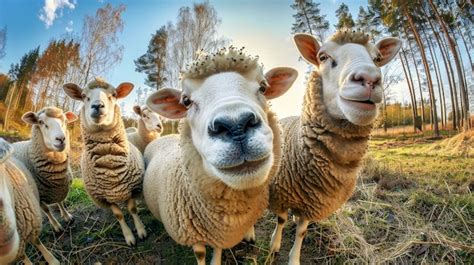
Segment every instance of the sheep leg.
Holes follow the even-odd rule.
[[[51,212],[49,206],[44,203],[41,203],[41,207],[43,211],[46,215],[48,219],[50,224],[52,225],[54,232],[58,233],[62,231],[64,229]]]
[[[250,243],[255,243],[256,239],[255,233],[255,229],[253,225],[246,233],[244,236],[244,240]]]
[[[66,209],[64,205],[64,202],[59,202],[61,203],[57,203],[58,206],[60,210],[61,215],[64,220],[69,223],[69,222],[73,221],[73,217]]]
[[[288,212],[284,212],[282,213],[278,213],[277,216],[277,221],[278,219],[277,225],[272,235],[271,242],[271,248],[270,252],[273,253],[279,252],[281,245],[282,235],[283,229],[288,218]]]
[[[36,239],[32,241],[33,245],[40,251],[47,262],[51,265],[59,265],[60,263],[43,244],[40,240],[39,238]]]
[[[33,264],[29,258],[26,254],[25,252],[24,255],[24,256],[22,261],[24,265],[33,265]]]
[[[205,265],[206,250],[204,245],[202,244],[196,244],[192,246],[195,256],[197,260],[197,265]]]
[[[132,216],[133,218],[134,224],[137,231],[138,237],[141,239],[143,239],[147,237],[147,233],[145,228],[139,216],[138,216],[136,203],[135,199],[132,198],[128,200],[128,210]]]
[[[307,231],[307,227],[309,223],[309,220],[308,220],[301,217],[297,218],[297,223],[295,239],[294,244],[290,252],[289,263],[289,265],[299,265],[300,263],[300,256],[302,244]]]
[[[127,244],[128,245],[130,246],[135,245],[135,238],[132,232],[126,223],[122,212],[119,207],[115,204],[111,204],[110,207],[114,215],[118,221],[121,227],[122,231],[123,234]]]
[[[214,248],[213,250],[213,254],[211,262],[211,265],[221,265],[222,249],[223,248]]]

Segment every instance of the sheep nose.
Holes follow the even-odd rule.
[[[91,105],[91,108],[95,110],[97,113],[100,109],[105,107],[103,103],[95,103]]]
[[[252,130],[260,126],[261,120],[255,114],[250,112],[247,112],[240,115],[237,119],[228,117],[220,117],[216,119],[212,122],[208,128],[209,135],[212,137],[218,137],[224,139],[222,140],[239,142],[244,140]]]
[[[63,136],[61,137],[56,137],[55,139],[61,143],[62,144],[64,144],[65,140],[65,137]]]
[[[360,83],[365,87],[368,89],[374,89],[376,85],[378,85],[381,79],[381,74],[377,71],[376,71],[372,73],[367,72],[363,71],[365,72],[359,72],[352,75],[351,81],[355,82]]]

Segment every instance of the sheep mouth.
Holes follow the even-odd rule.
[[[1,240],[2,239],[0,243],[0,257],[9,253],[13,247],[14,243],[15,236],[15,232],[13,231],[9,231],[11,232],[4,235],[0,235]]]
[[[64,145],[66,144],[55,144],[54,147],[57,151],[61,151],[60,152],[64,150],[66,146]]]
[[[365,100],[356,100],[348,99],[341,97],[341,99],[342,99],[346,102],[357,108],[365,110],[372,110],[376,108],[376,103],[369,99]]]
[[[262,159],[251,161],[244,160],[242,163],[228,167],[223,167],[217,168],[222,172],[223,172],[227,174],[238,175],[246,175],[257,171],[269,161],[270,157],[271,156],[268,156]]]

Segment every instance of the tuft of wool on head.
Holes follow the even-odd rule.
[[[104,79],[100,77],[95,77],[95,79],[91,81],[86,85],[86,89],[91,90],[95,88],[102,88],[106,90],[109,90],[114,91],[115,89],[115,87],[110,84]]]
[[[344,29],[338,31],[332,35],[329,39],[329,40],[338,44],[341,45],[348,43],[354,43],[364,45],[368,44],[371,38],[370,35],[364,32],[357,30]]]
[[[47,116],[53,118],[62,118],[63,116],[63,110],[53,106],[49,107],[46,107],[40,110],[37,114],[38,116],[44,113]]]
[[[244,47],[238,49],[232,46],[221,48],[217,53],[207,54],[202,51],[198,53],[198,58],[186,66],[184,70],[181,73],[180,80],[189,79],[199,79],[208,77],[214,74],[225,72],[236,72],[241,74],[245,74],[254,70],[259,67],[263,70],[263,66],[258,63],[259,56],[250,56],[244,51]]]

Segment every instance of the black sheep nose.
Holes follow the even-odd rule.
[[[212,137],[219,137],[224,140],[231,141],[243,141],[252,130],[256,128],[261,124],[261,121],[254,113],[248,112],[241,115],[236,119],[231,118],[227,117],[221,117],[214,120],[210,125],[208,129],[209,135]]]
[[[62,144],[64,144],[65,140],[65,137],[56,137],[55,139],[61,143]]]
[[[95,103],[97,104],[92,104],[91,107],[93,109],[97,112],[99,112],[100,109],[105,107],[104,104],[100,103]]]

